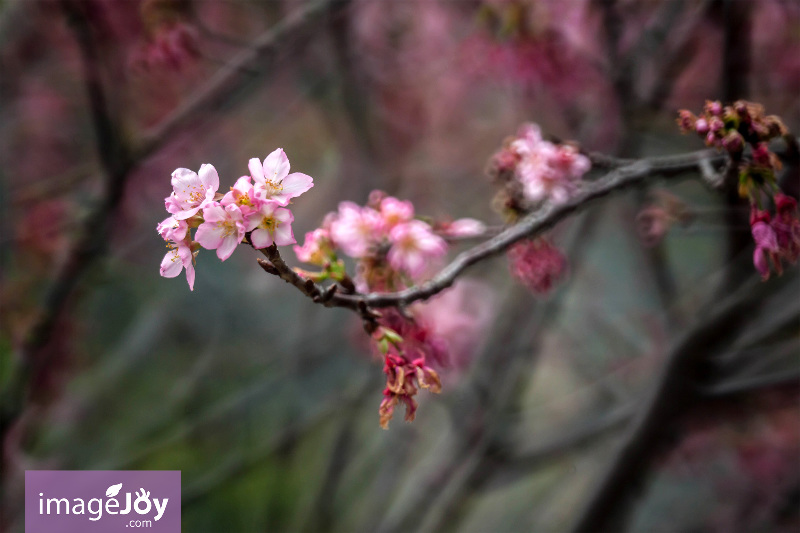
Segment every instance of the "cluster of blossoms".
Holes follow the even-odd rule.
[[[494,203],[510,224],[522,215],[544,202],[564,203],[574,194],[583,176],[591,167],[591,161],[572,144],[556,144],[543,139],[539,127],[534,124],[526,124],[521,127],[516,137],[506,139],[502,148],[491,158],[487,172],[492,179],[502,187]],[[508,251],[512,274],[532,291],[542,293],[549,291],[555,282],[563,277],[567,263],[562,253],[543,237],[534,240],[522,241]]]
[[[168,251],[161,263],[161,275],[169,278],[178,276],[184,268],[192,291],[195,278],[194,259],[201,247],[216,251],[217,256],[224,261],[232,254],[236,246],[245,240],[255,248],[264,248],[274,245],[288,245],[296,242],[292,230],[293,215],[287,206],[292,198],[298,197],[313,186],[313,178],[301,173],[289,173],[290,165],[288,158],[282,149],[276,149],[262,161],[253,157],[249,163],[250,176],[242,176],[224,195],[217,192],[219,185],[219,175],[211,164],[203,164],[198,173],[181,167],[172,173],[173,192],[165,200],[166,210],[172,215],[157,225],[157,231],[167,243]],[[190,229],[196,229],[193,238]]]
[[[686,110],[681,110],[677,121],[684,133],[695,132],[705,139],[707,145],[726,150],[739,168],[739,195],[749,200],[751,207],[750,225],[755,244],[754,265],[764,280],[768,279],[772,270],[782,274],[782,262],[795,263],[800,255],[800,221],[798,217],[796,200],[782,193],[777,183],[776,174],[782,167],[776,154],[769,150],[768,142],[775,138],[788,135],[788,131],[779,117],[772,115],[765,116],[763,106],[741,100],[728,107],[717,101],[707,101],[702,114],[698,117]],[[775,208],[774,216],[762,208],[766,201],[771,201]],[[745,149],[750,146],[750,157],[745,157]]]
[[[319,271],[295,270],[303,277],[318,282],[330,279],[338,282],[345,288],[357,288],[362,292],[402,290],[423,280],[431,273],[431,267],[443,258],[448,248],[446,238],[477,236],[485,231],[484,224],[472,219],[462,219],[452,222],[433,225],[416,217],[413,204],[376,191],[371,194],[367,206],[360,206],[351,202],[342,202],[337,211],[326,216],[321,227],[306,234],[304,245],[294,247],[297,258],[302,262],[321,267]],[[375,322],[367,324],[375,350],[383,359],[386,378],[384,397],[379,410],[381,426],[386,428],[396,405],[403,403],[406,407],[405,420],[413,420],[417,406],[415,397],[420,386],[439,393],[441,385],[438,375],[427,363],[443,364],[447,358],[446,342],[433,333],[433,328],[419,317],[420,308],[412,307],[401,312],[393,309],[385,311]],[[339,252],[356,260],[357,273],[354,283],[348,276]]]
[[[507,255],[510,262],[512,276],[533,292],[543,294],[548,292],[565,276],[568,266],[567,260],[562,252],[546,239],[542,238],[526,239],[516,243],[508,250]]]
[[[337,211],[326,216],[321,227],[306,234],[303,246],[295,246],[295,253],[301,262],[323,267],[321,272],[298,271],[305,277],[318,281],[329,279],[343,281],[343,264],[337,255],[337,250],[357,261],[356,284],[361,292],[401,290],[422,280],[430,273],[431,267],[444,257],[448,248],[445,238],[475,236],[482,234],[485,229],[484,224],[472,219],[464,219],[434,226],[415,217],[413,204],[376,191],[371,194],[367,205],[363,207],[351,202],[342,202]]]
[[[574,193],[581,178],[591,167],[590,160],[571,144],[555,144],[543,139],[539,127],[534,124],[526,124],[520,128],[517,137],[506,139],[502,149],[492,157],[488,172],[493,179],[505,187],[501,194],[503,208],[514,211],[528,211],[531,206],[546,201],[563,204]]]
[[[707,101],[702,114],[698,117],[686,109],[679,111],[678,123],[684,133],[695,132],[705,140],[706,145],[727,151],[731,157],[739,166],[739,191],[742,198],[748,198],[754,203],[760,203],[760,196],[764,193],[771,196],[777,187],[775,173],[781,169],[781,164],[776,155],[769,150],[768,143],[772,139],[787,135],[788,131],[780,118],[774,115],[765,116],[763,106],[755,103],[740,100],[729,106],[724,106],[718,101]],[[752,156],[746,161],[743,156],[745,149],[749,144]]]

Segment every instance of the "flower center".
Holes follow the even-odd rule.
[[[273,217],[264,217],[258,228],[265,229],[271,233],[279,226],[279,222]]]
[[[283,187],[282,183],[275,181],[269,180],[265,180],[265,188],[267,196],[271,196],[282,191]]]
[[[192,204],[196,204],[201,203],[204,199],[205,201],[206,189],[203,185],[199,187],[192,187],[191,192],[189,192],[187,196],[189,200]]]
[[[235,223],[228,221],[217,221],[217,227],[222,228],[223,232],[223,237],[228,237],[236,232],[236,228]]]

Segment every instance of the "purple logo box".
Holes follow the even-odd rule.
[[[25,471],[25,533],[32,533],[132,533],[138,529],[153,533],[181,533],[181,471]]]

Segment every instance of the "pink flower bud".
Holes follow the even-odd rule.
[[[776,193],[774,196],[776,211],[779,217],[783,217],[795,214],[797,207],[797,201],[793,198],[782,193]]]
[[[741,134],[735,131],[730,131],[722,140],[722,144],[723,148],[729,152],[734,153],[743,151],[744,145],[744,140]]]
[[[765,143],[758,143],[754,148],[752,153],[753,161],[758,165],[767,167],[771,166],[771,162],[770,151]]]
[[[706,101],[704,108],[705,112],[713,116],[717,116],[721,115],[723,111],[723,107],[720,101]]]

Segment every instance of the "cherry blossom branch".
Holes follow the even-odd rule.
[[[561,204],[548,204],[526,216],[517,224],[508,228],[496,236],[461,253],[449,264],[430,280],[418,286],[400,292],[361,295],[334,294],[329,302],[331,306],[352,307],[362,302],[372,308],[401,306],[429,298],[451,286],[460,274],[470,266],[504,251],[520,240],[548,229],[568,216],[584,208],[592,201],[624,188],[640,183],[653,176],[670,177],[699,169],[703,161],[720,167],[726,158],[713,150],[702,150],[685,155],[649,158],[637,160],[613,170],[597,180],[586,182],[582,189],[566,202]]]
[[[641,183],[654,176],[671,177],[697,170],[713,187],[717,181],[710,179],[708,169],[721,168],[727,157],[713,150],[702,150],[696,152],[675,156],[657,157],[635,160],[606,158],[604,162],[618,167],[595,180],[586,181],[582,188],[566,202],[559,204],[548,204],[524,217],[518,224],[507,228],[495,236],[461,253],[430,280],[412,288],[392,293],[348,294],[335,284],[326,288],[302,277],[286,264],[275,245],[260,250],[270,261],[259,260],[259,265],[267,272],[279,277],[316,302],[328,307],[340,307],[357,311],[365,320],[374,320],[378,315],[373,309],[386,307],[405,306],[417,301],[427,299],[450,287],[467,268],[483,260],[503,252],[515,243],[550,228],[568,216],[582,210],[593,201],[624,188]],[[601,155],[595,154],[594,158],[603,159]]]

